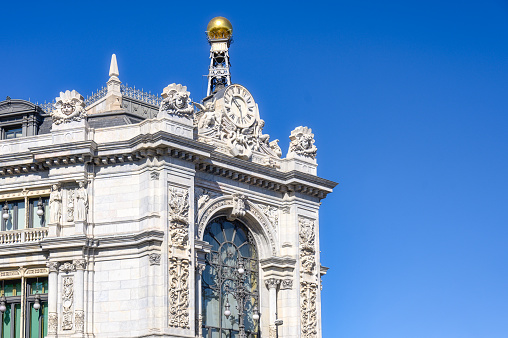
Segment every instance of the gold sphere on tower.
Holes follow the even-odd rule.
[[[208,23],[207,30],[207,34],[210,39],[228,39],[232,36],[233,28],[231,23],[228,19],[219,16],[214,18]]]

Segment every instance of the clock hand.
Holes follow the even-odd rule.
[[[234,102],[238,109],[240,113],[242,120],[243,118],[243,116],[241,107],[239,103],[233,98],[232,102],[233,101]]]

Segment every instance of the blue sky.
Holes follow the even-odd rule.
[[[234,42],[231,48],[233,82],[245,85],[259,104],[261,116],[266,122],[265,131],[287,151],[289,132],[300,124],[313,128],[318,149],[318,175],[341,183],[323,202],[320,220],[322,263],[331,268],[323,280],[323,336],[351,338],[431,338],[508,337],[508,158],[508,94],[508,1],[441,1],[219,2],[96,2],[3,2],[0,24],[0,96],[41,101],[53,99],[61,90],[74,89],[86,96],[107,82],[110,56],[117,53],[121,81],[158,93],[171,82],[187,85],[195,101],[205,95],[209,47],[203,34],[209,19],[220,14],[230,19],[234,27]]]

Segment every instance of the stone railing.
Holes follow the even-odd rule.
[[[45,228],[32,228],[20,230],[8,231],[0,232],[0,244],[10,244],[31,242],[35,242],[44,239],[48,234],[48,228],[44,227]]]

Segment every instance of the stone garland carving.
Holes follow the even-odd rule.
[[[182,117],[189,119],[193,118],[194,109],[191,103],[190,97],[190,92],[187,91],[187,87],[180,84],[173,83],[164,88],[162,95],[163,99],[159,109],[159,113],[167,113],[168,115],[172,115]]]
[[[48,333],[51,334],[56,334],[58,329],[58,315],[55,313],[49,313],[48,316]]]
[[[304,218],[300,217],[299,221],[300,255],[300,261],[302,269],[302,272],[312,274],[314,271],[316,263],[315,254],[315,240],[314,221]]]
[[[245,216],[246,212],[247,209],[246,204],[247,199],[245,195],[239,193],[235,193],[234,195],[233,193],[233,207],[231,212],[228,217],[228,220],[233,221],[238,218],[241,217]]]
[[[289,147],[288,156],[292,153],[296,153],[298,155],[312,159],[316,159],[317,148],[314,144],[314,135],[311,129],[307,127],[303,127],[299,126],[291,132],[290,139],[290,143]]]
[[[63,309],[62,314],[62,330],[72,330],[73,326],[73,313],[72,306],[73,308],[74,281],[72,276],[63,277],[62,305]]]
[[[318,287],[316,283],[302,281],[300,288],[301,312],[301,329],[303,338],[317,338],[317,306],[316,302],[317,294],[317,287]]]
[[[78,182],[79,188],[75,191],[76,204],[76,208],[75,213],[76,217],[76,221],[86,221],[87,217],[88,205],[88,195],[86,187],[86,182],[82,181]]]
[[[169,187],[169,241],[171,257],[169,259],[169,326],[178,328],[189,329],[190,314],[189,311],[189,278],[190,252],[188,252],[189,242],[189,191],[186,189],[173,188]]]
[[[68,190],[67,203],[67,221],[69,222],[73,222],[74,220],[74,191],[72,190]]]
[[[160,265],[160,263],[161,255],[157,253],[152,253],[148,255],[149,260],[149,264],[152,265]]]
[[[188,329],[190,328],[189,323],[189,289],[188,285],[189,271],[189,261],[190,260],[176,257],[171,257],[169,261],[169,326],[174,327]]]
[[[50,223],[60,223],[61,215],[61,211],[62,197],[59,185],[54,184],[52,187],[52,190],[50,194],[50,198],[49,202],[50,206]]]
[[[75,312],[75,323],[76,331],[79,332],[83,332],[84,330],[84,311],[80,310],[79,310]]]
[[[67,123],[73,121],[79,121],[86,117],[84,98],[79,93],[74,90],[70,91],[68,90],[64,92],[60,92],[60,96],[55,99],[56,103],[54,105],[55,109],[51,110],[51,116],[54,124],[58,125],[63,123]]]

